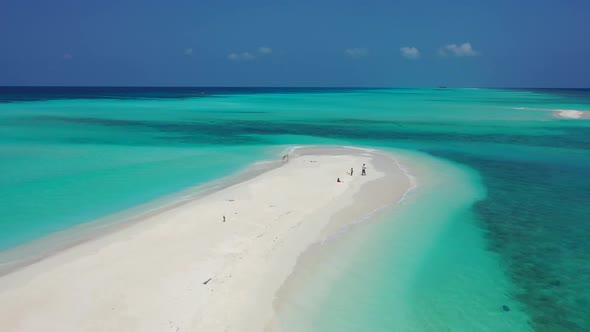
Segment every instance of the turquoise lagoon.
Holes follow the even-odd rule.
[[[551,110],[562,109],[590,110],[590,90],[410,89],[261,89],[219,88],[0,88],[0,249],[4,250],[242,170],[255,161],[274,158],[280,150],[298,144],[339,144],[376,147],[397,153],[419,178],[419,187],[400,205],[376,221],[359,224],[331,242],[310,249],[300,260],[301,267],[288,283],[297,286],[281,296],[278,323],[288,330],[309,329],[324,331],[590,331],[590,177],[590,121],[556,119]],[[320,261],[307,269],[308,255]]]

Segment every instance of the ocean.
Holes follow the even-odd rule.
[[[395,153],[416,173],[418,187],[397,207],[378,220],[356,225],[337,239],[310,249],[300,260],[298,272],[288,280],[299,291],[281,294],[277,319],[284,330],[355,331],[590,331],[590,150],[590,119],[556,119],[553,110],[590,110],[590,90],[476,89],[118,88],[0,87],[0,250],[7,250],[56,233],[238,172],[255,162],[276,158],[279,152],[292,146],[314,144],[374,147]]]

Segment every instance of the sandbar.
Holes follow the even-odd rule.
[[[158,213],[151,213],[129,226],[92,238],[13,271],[0,277],[0,329],[5,332],[20,331],[127,331],[262,331],[273,318],[273,302],[277,292],[296,267],[297,259],[311,245],[335,234],[343,228],[401,200],[412,186],[406,170],[393,155],[375,150],[347,147],[300,147],[291,151],[288,160],[278,167],[249,179]],[[361,167],[365,163],[368,175],[361,177]]]

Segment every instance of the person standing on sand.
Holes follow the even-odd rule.
[[[354,175],[353,174],[353,168],[351,168],[350,172],[350,176]]]
[[[364,163],[362,167],[362,172],[361,174],[362,176],[366,176],[366,167]]]
[[[337,183],[338,183],[342,182],[339,177],[338,179],[337,177]]]

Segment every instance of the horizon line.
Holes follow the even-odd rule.
[[[514,86],[498,87],[500,86],[446,86],[442,85],[438,86],[407,87],[393,86],[231,86],[215,85],[209,86],[169,85],[0,85],[0,88],[196,88],[217,88],[244,89],[248,88],[253,89],[549,89],[569,89],[588,90],[590,87],[536,87]]]

